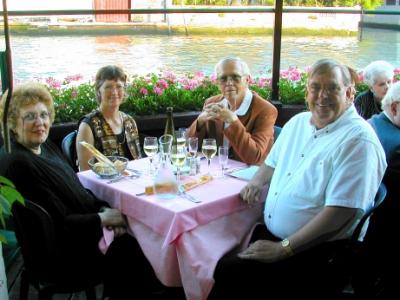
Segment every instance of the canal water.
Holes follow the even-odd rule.
[[[270,70],[272,65],[272,36],[171,36],[165,35],[75,36],[11,36],[14,77],[19,81],[23,81],[31,79],[53,77],[61,79],[71,75],[80,74],[87,80],[92,78],[101,66],[109,64],[118,64],[123,66],[130,75],[136,74],[141,75],[162,70],[169,70],[181,74],[189,72],[203,71],[207,74],[212,74],[215,63],[221,58],[229,55],[239,56],[248,62],[253,75],[257,76]],[[281,68],[285,69],[292,65],[302,68],[309,66],[317,59],[327,57],[336,59],[360,70],[371,61],[383,59],[391,63],[396,67],[400,67],[400,32],[386,30],[364,29],[361,41],[356,37],[282,37]]]

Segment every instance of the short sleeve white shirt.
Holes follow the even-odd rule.
[[[292,118],[284,127],[265,162],[269,166],[275,169],[271,182],[265,205],[264,216],[265,222],[269,230],[278,237],[285,238],[295,233],[311,220],[326,206],[338,206],[354,208],[358,209],[357,219],[361,218],[365,210],[373,205],[374,198],[383,177],[386,166],[385,155],[382,147],[375,133],[365,120],[359,117],[353,104],[334,122],[319,130],[311,123],[311,113],[307,112],[299,114]],[[349,238],[356,225],[356,221],[336,235],[332,240]]]

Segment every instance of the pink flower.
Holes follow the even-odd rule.
[[[165,79],[161,79],[157,82],[157,86],[162,87],[160,88],[164,89],[168,88],[169,85],[168,85],[167,81],[163,80]]]
[[[154,93],[158,95],[159,96],[161,96],[162,95],[164,90],[156,86],[156,87],[153,88]]]
[[[55,79],[51,77],[50,77],[45,80],[45,81],[51,88],[58,89],[60,88],[62,84],[61,81]]]
[[[71,75],[66,77],[65,80],[68,84],[69,83],[73,81],[79,81],[83,79],[83,76],[80,74],[74,74],[76,75]]]
[[[176,76],[173,72],[169,71],[166,71],[163,73],[163,77],[170,82],[173,83],[176,81]]]
[[[79,94],[79,92],[75,89],[73,89],[71,93],[71,97],[73,98],[77,98]]]
[[[216,74],[212,74],[211,76],[210,74],[210,81],[215,84],[216,82],[217,84],[217,78]]]
[[[148,90],[146,88],[142,87],[140,90],[140,93],[145,96],[149,95],[148,94]]]

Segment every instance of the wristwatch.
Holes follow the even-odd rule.
[[[291,256],[295,254],[294,253],[290,245],[290,241],[286,238],[285,239],[281,241],[281,245],[285,252],[286,252],[287,256]]]

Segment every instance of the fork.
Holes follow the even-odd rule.
[[[122,175],[119,177],[112,179],[107,182],[107,184],[115,183],[121,180],[126,179],[135,179],[141,177],[136,174],[132,174],[127,176]]]
[[[181,185],[179,185],[178,188],[178,193],[179,191],[178,195],[194,203],[201,203],[202,201],[186,193],[186,192],[185,188]]]

